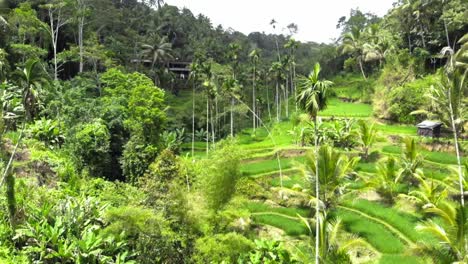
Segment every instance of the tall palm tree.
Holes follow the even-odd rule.
[[[206,98],[206,130],[207,134],[206,141],[206,153],[208,154],[209,150],[210,130],[209,131],[210,117],[210,100],[213,96],[213,92],[215,88],[216,83],[213,75],[211,63],[205,63],[203,64],[202,65],[202,70],[205,76],[205,79],[203,83],[203,86],[205,90]]]
[[[254,49],[250,52],[249,56],[251,60],[253,66],[252,75],[253,73],[252,80],[252,107],[253,131],[255,134],[256,128],[256,99],[256,75],[258,60],[259,62],[260,50],[258,49]]]
[[[349,53],[353,55],[356,59],[360,68],[362,75],[365,80],[367,80],[363,67],[364,53],[364,46],[365,42],[364,41],[362,32],[359,28],[355,27],[353,27],[351,31],[351,32],[346,33],[343,37],[343,42],[341,47],[344,54]]]
[[[232,138],[234,135],[234,118],[233,120],[234,106],[235,98],[239,90],[239,84],[237,80],[233,78],[228,78],[224,80],[223,85],[223,90],[229,95],[231,104],[230,107],[230,134]]]
[[[160,37],[159,35],[152,33],[154,34],[150,34],[149,40],[152,43],[146,43],[141,45],[142,49],[141,53],[142,57],[148,58],[151,62],[151,68],[154,73],[154,80],[155,84],[158,84],[158,80],[157,73],[155,66],[161,66],[161,64],[165,63],[168,59],[172,58],[172,44],[168,42],[167,37]]]
[[[192,80],[192,150],[191,148],[192,159],[194,156],[194,151],[195,131],[195,90],[198,78],[202,70],[202,66],[200,62],[196,61],[190,65],[191,70],[189,78]]]
[[[333,83],[327,80],[320,80],[319,76],[321,69],[320,64],[316,63],[313,70],[310,75],[302,80],[301,87],[302,91],[298,95],[296,99],[300,106],[309,116],[314,121],[315,133],[314,141],[315,149],[315,158],[316,156],[315,164],[319,164],[318,156],[318,143],[317,116],[319,111],[325,109],[327,106],[327,90]],[[319,263],[318,247],[319,245],[319,237],[317,234],[316,239],[316,263]],[[315,180],[315,194],[320,194],[319,180]],[[318,215],[320,210],[318,201],[316,204],[316,215]],[[319,176],[319,166],[315,166],[316,170],[314,175]],[[317,221],[316,226],[316,233],[319,234],[319,225]]]
[[[280,85],[283,78],[283,65],[279,62],[273,62],[269,70],[270,74],[272,74],[275,81],[275,95],[276,115],[276,121],[279,122],[281,118],[281,102],[280,89],[281,89]]]
[[[299,46],[299,42],[292,38],[290,38],[284,47],[288,49],[289,49],[291,60],[291,65],[290,69],[291,73],[291,84],[293,92],[295,97],[297,96],[296,87],[296,51]],[[295,106],[296,112],[298,109],[297,102],[296,101]]]
[[[274,34],[275,42],[277,51],[278,61],[281,61],[281,57],[279,48],[278,39],[276,35],[277,34]],[[272,26],[274,32],[276,30],[276,26],[277,22],[275,19],[272,19],[270,22],[271,27]]]

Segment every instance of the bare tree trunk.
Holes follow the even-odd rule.
[[[209,129],[209,97],[207,94],[206,111],[206,134],[207,132],[206,141],[206,154],[210,153],[209,152],[209,140],[210,136]]]
[[[214,121],[213,115],[214,109],[213,111],[213,106],[212,104],[210,108],[211,116],[210,120],[212,133],[211,139],[212,137],[212,145],[214,149],[215,147],[215,131],[214,124],[213,120]]]
[[[230,114],[230,134],[232,138],[234,135],[234,126],[233,115],[234,99],[235,98],[231,97],[231,101]]]
[[[276,81],[276,92],[275,96],[276,112],[276,117],[278,123],[280,120],[280,113],[279,96],[279,83],[277,79]]]
[[[443,19],[445,32],[446,36],[447,43],[447,47],[450,47],[449,33],[448,32],[447,24],[445,19]]]
[[[286,81],[286,85],[284,93],[285,93],[285,104],[286,118],[290,117],[289,116],[289,79],[287,76]]]
[[[253,112],[252,116],[253,122],[253,131],[255,134],[256,128],[256,119],[255,115],[256,111],[256,93],[255,89],[256,69],[255,64],[254,62],[253,72],[253,76],[252,93],[252,106]]]
[[[320,197],[319,192],[319,165],[318,160],[319,162],[318,153],[318,137],[317,120],[317,116],[314,116],[314,123],[315,137],[314,141],[315,163],[315,174],[316,180],[315,185],[316,201],[315,212],[316,216],[315,235],[316,240],[315,241],[315,264],[319,264],[319,248],[320,234],[319,230],[320,228],[319,219],[320,215],[319,198]]]
[[[192,150],[191,152],[192,156],[192,160],[194,157],[194,150],[195,132],[195,80],[193,80],[192,99]]]
[[[80,73],[83,72],[83,44],[84,46],[83,40],[83,36],[84,20],[84,16],[80,17],[78,25],[78,35],[79,53],[80,60],[79,65],[79,71]]]
[[[364,79],[367,80],[367,78],[364,71],[362,62],[362,58],[359,57],[358,60],[361,72]]]
[[[460,193],[460,201],[463,208],[464,206],[464,198],[463,173],[460,156],[458,141],[457,129],[456,128],[454,114],[452,103],[451,92],[449,87],[448,95],[450,115],[452,128],[454,135],[455,147],[457,159],[458,173],[459,177]]]

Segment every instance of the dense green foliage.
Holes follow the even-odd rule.
[[[285,34],[243,33],[213,25],[203,14],[195,16],[190,10],[165,4],[163,0],[0,0],[0,188],[0,263],[315,263],[364,263],[418,263],[418,259],[432,263],[466,263],[468,237],[465,198],[468,187],[467,141],[468,3],[462,0],[397,1],[383,18],[353,8],[349,16],[338,19],[339,38],[333,43],[296,42],[297,24],[279,25],[274,19],[269,23],[274,30],[284,26]],[[442,138],[417,138],[415,124],[427,118],[443,122]]]

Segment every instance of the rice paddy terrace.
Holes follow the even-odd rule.
[[[249,190],[239,191],[242,207],[250,212],[252,227],[258,236],[271,237],[284,241],[287,246],[299,252],[307,250],[306,244],[310,242],[309,231],[301,218],[306,219],[313,216],[313,209],[309,202],[308,190],[313,187],[307,180],[300,168],[307,152],[312,150],[311,146],[302,147],[295,143],[289,131],[294,127],[289,121],[274,124],[270,137],[265,129],[257,129],[254,137],[251,130],[245,130],[237,135],[237,139],[245,154],[242,165],[243,180],[248,181]],[[431,238],[415,229],[423,217],[410,202],[403,198],[398,198],[392,207],[374,191],[364,187],[364,183],[357,177],[346,183],[350,191],[340,198],[333,212],[335,217],[341,219],[346,232],[365,240],[371,246],[365,250],[354,252],[353,263],[422,263],[420,259],[411,250],[417,242],[425,241],[431,244]],[[371,162],[360,161],[356,168],[356,173],[372,177],[376,172],[376,160],[388,156],[401,157],[402,145],[398,139],[407,136],[416,137],[416,127],[407,125],[392,125],[376,122],[378,133],[378,140],[371,149],[378,157]],[[421,147],[419,151],[424,156],[423,169],[427,177],[444,184],[451,167],[456,163],[456,157],[453,153],[432,151]],[[325,120],[330,117],[367,119],[373,123],[371,105],[358,103],[342,102],[337,99],[333,99],[328,109],[320,114]],[[205,146],[203,142],[196,142],[196,156],[202,159],[205,153]],[[351,155],[359,155],[358,149],[350,150],[341,149],[338,151]]]

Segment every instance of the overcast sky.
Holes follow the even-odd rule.
[[[274,0],[165,0],[167,4],[188,8],[197,16],[200,12],[210,18],[214,26],[220,24],[226,29],[230,27],[246,34],[256,31],[269,33],[273,31],[269,23],[273,17],[278,22],[277,33],[281,33],[281,29],[293,22],[297,24],[299,28],[296,39],[303,41],[330,42],[339,35],[339,30],[336,29],[337,20],[342,16],[349,16],[349,12],[351,8],[358,8],[364,12],[371,12],[381,16],[385,15],[392,5],[396,0],[293,0],[286,1]]]

